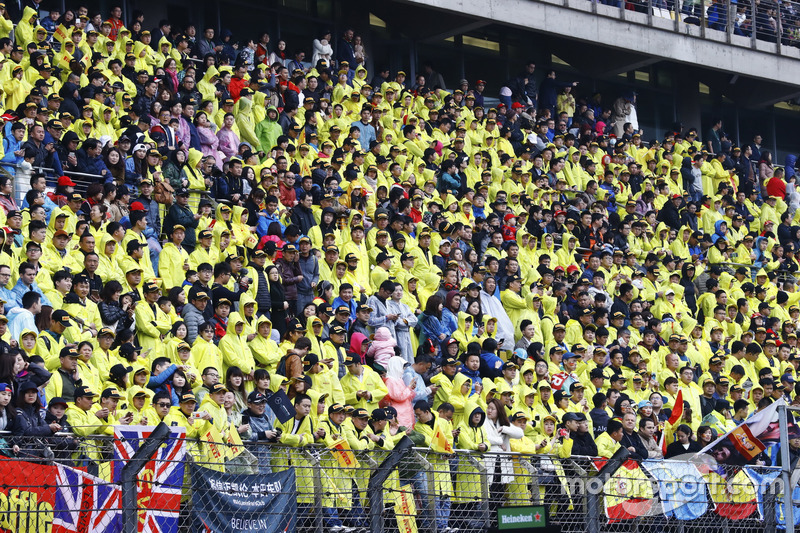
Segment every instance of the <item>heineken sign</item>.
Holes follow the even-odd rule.
[[[520,507],[501,507],[497,509],[497,516],[498,530],[505,531],[533,528],[543,528],[547,527],[547,520],[546,511],[544,506],[522,506]]]

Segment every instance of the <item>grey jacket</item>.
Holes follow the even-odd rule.
[[[317,258],[312,251],[306,259],[300,255],[298,259],[303,278],[297,285],[298,293],[308,295],[313,294],[312,283],[316,284],[319,283],[319,266]]]
[[[182,311],[182,316],[187,328],[187,334],[186,341],[191,345],[193,344],[198,335],[200,325],[205,321],[204,314],[191,303],[186,303]]]

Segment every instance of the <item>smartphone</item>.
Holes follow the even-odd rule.
[[[250,416],[248,415],[242,415],[242,425],[246,425],[250,423]]]

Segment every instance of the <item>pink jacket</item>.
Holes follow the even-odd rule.
[[[239,138],[232,129],[222,127],[217,133],[217,137],[219,140],[219,149],[225,156],[225,161],[236,155],[238,153],[239,143]]]
[[[391,357],[395,355],[394,349],[397,345],[397,341],[393,338],[389,329],[385,327],[380,327],[376,332],[372,343],[367,351],[367,356],[374,356],[374,362],[380,365],[384,368],[387,368],[388,362]]]
[[[365,356],[366,352],[365,347],[369,345],[367,337],[363,334],[356,331],[351,337],[350,350],[360,356],[362,364],[366,363]]]
[[[196,128],[201,145],[201,148],[204,156],[211,156],[218,157],[219,151],[219,140],[211,128],[198,127]]]
[[[414,427],[415,417],[412,402],[415,396],[415,392],[411,389],[401,380],[387,376],[384,380],[388,393],[380,403],[381,407],[391,406],[395,408],[398,414],[398,421],[399,425],[408,428]]]

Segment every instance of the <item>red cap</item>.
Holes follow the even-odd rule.
[[[520,109],[524,108],[524,105],[522,103],[518,102],[514,102],[511,107],[513,108],[511,109]]]
[[[572,273],[580,270],[579,269],[576,265],[569,265],[567,269],[567,273],[571,274]]]
[[[130,211],[146,211],[145,207],[144,206],[141,202],[137,201],[132,203],[130,207]]]
[[[562,215],[566,216],[566,211],[562,210],[558,210],[560,211],[555,212],[554,216],[557,216]]]
[[[483,80],[477,80],[475,84],[478,85],[482,84],[485,85],[486,85],[486,82]]]
[[[514,218],[516,218],[516,215],[512,213],[509,213],[504,216],[504,221],[506,221],[506,222]]]
[[[672,199],[678,199],[682,198],[682,196],[678,194],[673,194],[672,197]]]
[[[76,186],[76,183],[73,182],[70,177],[66,176],[62,176],[58,178],[58,183],[57,181],[58,186]]]

